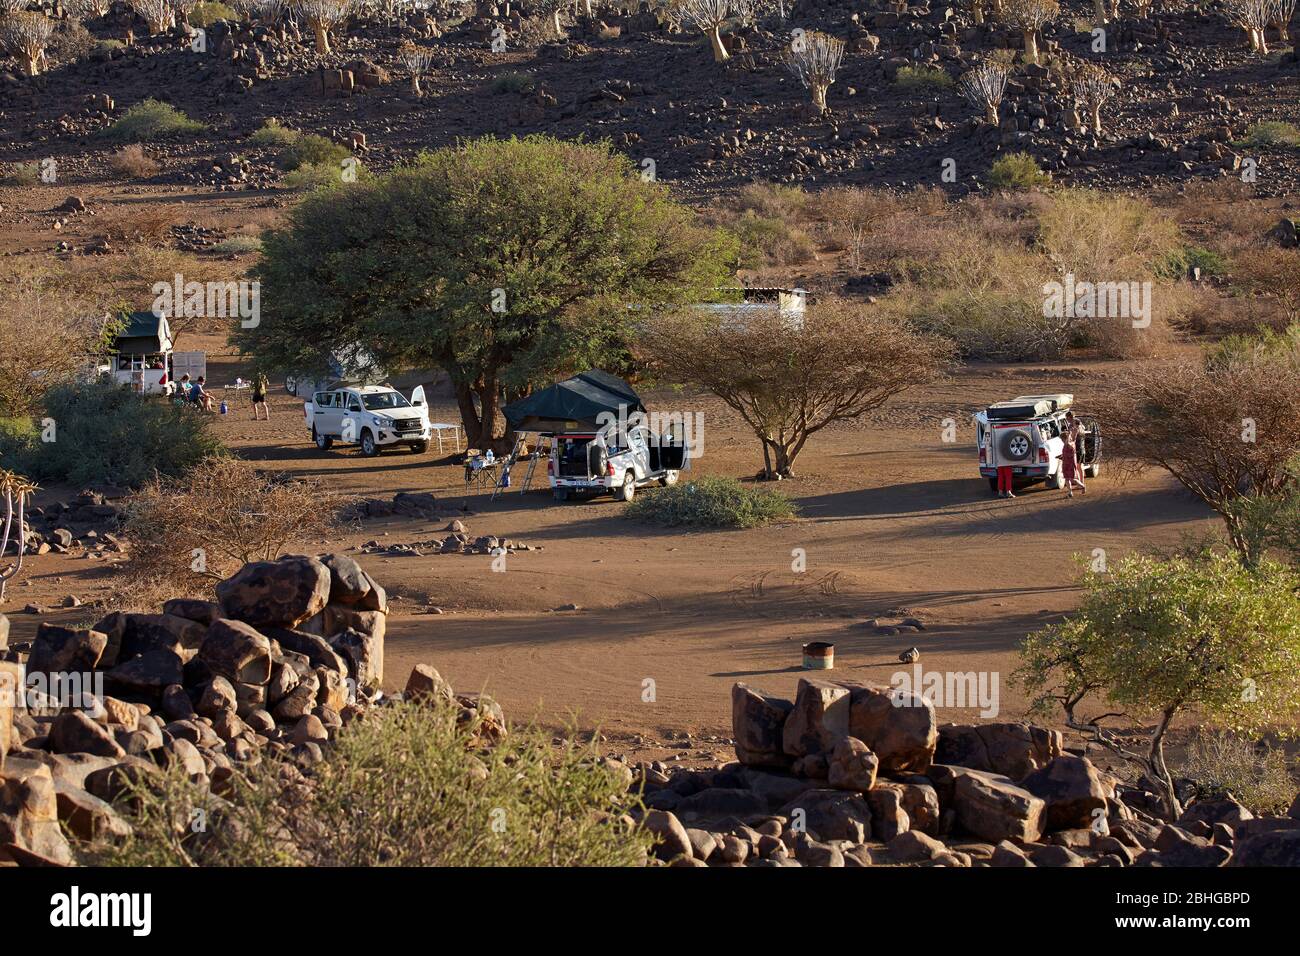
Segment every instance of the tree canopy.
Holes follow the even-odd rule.
[[[314,193],[292,211],[285,226],[267,236],[257,276],[262,284],[262,322],[236,333],[236,343],[266,366],[286,370],[319,368],[329,350],[360,344],[388,368],[439,366],[451,376],[471,444],[491,441],[501,393],[513,396],[583,366],[617,367],[624,359],[632,305],[659,307],[704,298],[728,278],[735,255],[734,239],[697,225],[693,211],[673,201],[663,185],[643,179],[630,160],[607,147],[532,136],[521,139],[482,139],[421,155],[413,164],[374,179]]]

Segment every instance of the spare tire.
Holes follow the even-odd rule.
[[[1017,462],[1029,460],[1033,449],[1033,441],[1029,432],[1022,429],[1011,429],[1002,431],[998,438],[998,448],[999,456],[1002,460]]]

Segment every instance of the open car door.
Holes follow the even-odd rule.
[[[425,390],[423,385],[417,385],[413,390],[410,397],[411,406],[422,407],[426,407],[427,405]]]
[[[662,470],[669,471],[681,471],[689,468],[689,453],[687,443],[684,435],[677,435],[670,431],[659,436],[658,454],[659,465]]]

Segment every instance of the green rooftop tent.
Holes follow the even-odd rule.
[[[550,386],[504,407],[502,413],[514,431],[558,434],[583,429],[595,429],[599,416],[606,413],[615,416],[647,412],[638,395],[626,381],[600,370],[592,369]]]

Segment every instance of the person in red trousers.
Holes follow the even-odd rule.
[[[1000,466],[997,468],[998,494],[998,498],[1015,498],[1012,488],[1012,483],[1013,471],[1011,466]]]

